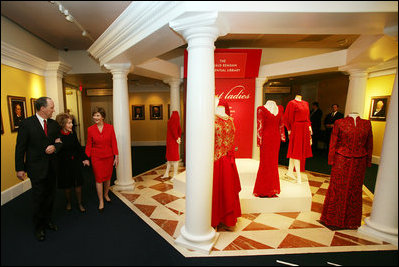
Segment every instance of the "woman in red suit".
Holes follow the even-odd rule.
[[[106,114],[104,109],[100,107],[97,107],[92,114],[95,124],[89,127],[88,130],[87,142],[85,151],[87,156],[91,158],[92,166],[96,182],[96,188],[99,201],[99,212],[103,211],[104,207],[103,194],[106,201],[110,204],[111,200],[108,195],[113,168],[113,166],[117,166],[119,161],[117,143],[113,126],[104,122]],[[104,193],[103,190],[103,182],[104,184]]]

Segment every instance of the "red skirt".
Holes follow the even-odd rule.
[[[102,183],[102,182],[110,180],[112,176],[113,170],[113,168],[114,156],[105,158],[100,158],[92,157],[91,159],[93,172],[97,183]]]
[[[367,157],[356,158],[350,157],[346,157],[336,153],[334,159],[334,163],[332,167],[330,181],[324,202],[323,209],[320,221],[327,225],[342,228],[356,229],[361,225],[362,209],[362,189],[367,163]]]
[[[289,144],[287,154],[287,158],[290,158],[302,160],[307,158],[312,157],[312,151],[310,142],[311,138],[310,132],[309,128],[310,124],[309,122],[294,122],[291,132],[289,136]]]
[[[241,190],[240,182],[233,152],[225,156],[214,162],[213,183],[212,210],[212,216],[211,223],[212,227],[217,227],[221,222],[227,226],[233,226],[237,223],[237,218],[241,216],[241,210],[239,197],[239,193]]]

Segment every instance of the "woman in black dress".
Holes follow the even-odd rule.
[[[74,186],[79,209],[82,213],[86,211],[82,203],[82,190],[83,178],[81,173],[82,163],[84,167],[90,165],[89,161],[82,149],[75,132],[72,131],[73,124],[71,115],[65,113],[61,113],[56,116],[56,120],[61,127],[60,133],[60,137],[57,141],[62,143],[62,147],[58,153],[57,152],[59,164],[57,171],[58,187],[60,189],[64,189],[67,202],[66,209],[67,211],[71,211],[71,190]]]

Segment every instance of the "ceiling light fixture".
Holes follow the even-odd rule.
[[[82,32],[82,36],[89,38],[90,40],[94,42],[94,40],[90,35],[78,22],[72,15],[69,11],[70,10],[65,9],[60,2],[56,1],[48,1],[52,4],[57,4],[58,6],[59,11],[64,15],[66,20],[70,22],[73,22]]]

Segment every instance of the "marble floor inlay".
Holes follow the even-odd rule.
[[[156,168],[134,177],[136,184],[134,191],[118,191],[111,189],[128,207],[140,217],[172,246],[186,257],[240,256],[249,255],[263,255],[332,252],[363,251],[398,250],[396,246],[358,232],[354,230],[336,229],[325,226],[319,222],[329,182],[329,175],[306,171],[312,196],[311,211],[301,212],[255,213],[242,214],[233,230],[229,231],[222,228],[218,228],[219,237],[209,255],[204,254],[177,246],[174,241],[180,234],[180,230],[185,220],[185,195],[174,190],[171,178],[162,178],[167,164],[164,164]],[[365,217],[370,216],[374,196],[363,185],[363,208],[362,225]],[[179,173],[185,170],[183,166],[179,166]]]

